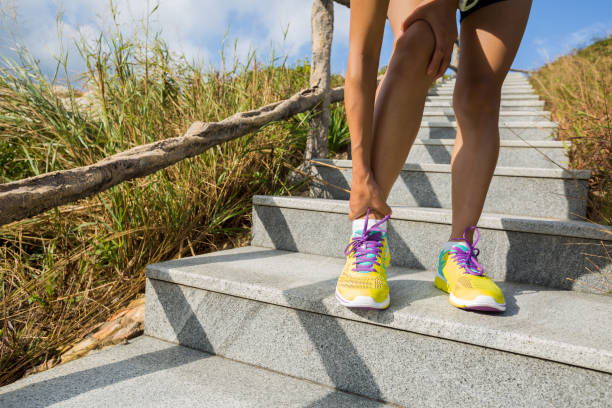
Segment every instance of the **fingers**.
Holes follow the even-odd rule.
[[[427,70],[428,75],[435,75],[436,78],[443,74],[450,63],[453,48],[454,40],[456,37],[456,33],[454,36],[436,26],[437,27],[432,27],[434,32],[435,42],[435,50]]]
[[[371,218],[379,219],[392,212],[391,208],[383,197],[382,191],[374,179],[370,179],[365,183],[360,183],[356,185],[352,185],[349,203],[349,219],[353,220],[363,217],[366,213],[367,209],[370,208],[371,214]]]
[[[445,72],[450,64],[452,56],[452,47],[451,49],[447,51],[439,67],[439,69],[436,75],[435,79],[436,79],[444,75]]]
[[[444,59],[445,55],[445,51],[442,47],[438,46],[441,45],[441,41],[436,37],[436,48],[433,54],[429,64],[427,68],[427,75],[432,75],[438,72],[441,64]]]
[[[427,68],[427,75],[431,76],[435,75],[436,78],[444,73],[450,62],[452,54],[452,45],[457,35],[451,35],[441,24],[432,23],[426,14],[425,9],[417,8],[403,21],[400,32],[400,37],[408,29],[410,25],[419,20],[423,20],[429,24],[433,32],[435,40],[435,49]]]

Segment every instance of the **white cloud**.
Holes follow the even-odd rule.
[[[547,48],[546,40],[545,40],[541,38],[537,38],[533,40],[534,45],[536,46],[536,50],[538,55],[543,62],[550,62],[550,55]]]
[[[597,37],[608,36],[612,33],[612,25],[606,25],[602,23],[595,23],[595,24],[588,26],[569,34],[567,37],[567,41],[565,47],[566,51],[569,51],[574,48],[582,46],[589,42],[593,39]]]
[[[612,23],[606,24],[599,22],[585,27],[565,35],[560,38],[549,39],[540,37],[533,40],[540,61],[536,61],[536,66],[545,63],[549,62],[562,55],[567,54],[576,48],[579,48],[586,45],[596,38],[601,37],[607,37],[612,35]]]
[[[305,47],[310,49],[310,22],[311,2],[303,0],[267,0],[263,1],[241,0],[159,0],[159,7],[150,20],[150,31],[162,31],[162,36],[172,51],[184,53],[188,59],[204,60],[208,63],[218,60],[222,39],[228,27],[230,31],[225,46],[226,59],[232,60],[234,38],[238,39],[236,54],[241,61],[245,62],[250,50],[256,49],[258,55],[269,52],[273,46],[277,56],[287,54],[291,58],[301,58]],[[15,2],[18,23],[5,27],[0,27],[0,38],[6,37],[9,29],[16,31],[17,37],[38,58],[47,70],[53,66],[53,56],[58,54],[61,45],[57,33],[56,15],[60,13],[62,17],[63,47],[71,50],[72,67],[75,72],[84,67],[75,63],[78,59],[72,43],[82,35],[90,40],[96,38],[100,31],[112,27],[112,15],[108,1],[56,0],[42,4],[40,0],[20,0]],[[122,31],[127,35],[143,31],[142,22],[157,2],[137,0],[116,0],[117,19]],[[335,40],[348,44],[348,10],[336,4],[336,21]],[[6,49],[7,44],[0,44],[0,49]]]

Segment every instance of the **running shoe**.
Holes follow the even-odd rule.
[[[504,296],[500,288],[485,274],[482,266],[478,263],[477,258],[480,252],[476,245],[479,239],[479,230],[475,227],[468,227],[464,232],[462,241],[449,241],[440,254],[438,270],[434,280],[435,286],[449,294],[449,302],[456,307],[468,310],[499,312],[505,311],[506,307]],[[466,238],[466,233],[472,229],[475,230],[475,239],[472,245]]]
[[[354,233],[344,252],[347,257],[346,262],[336,286],[336,296],[339,302],[346,307],[372,309],[385,309],[390,305],[389,287],[387,281],[386,270],[390,261],[390,255],[387,240],[387,232],[377,227],[389,219],[389,214],[368,228],[369,208],[366,214],[363,229]]]

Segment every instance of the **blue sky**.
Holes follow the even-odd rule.
[[[159,7],[151,19],[151,31],[161,30],[163,37],[174,51],[185,54],[188,58],[203,61],[205,66],[220,67],[220,50],[225,36],[225,54],[232,56],[234,43],[237,38],[236,54],[244,62],[250,50],[256,50],[259,59],[270,60],[269,52],[274,46],[277,55],[287,55],[290,63],[310,55],[310,0],[187,0],[114,0],[118,10],[121,30],[127,34],[142,30],[142,18],[159,3]],[[14,39],[25,45],[40,62],[46,72],[51,72],[59,49],[57,17],[59,12],[62,22],[63,48],[68,51],[71,72],[76,73],[84,68],[73,46],[73,41],[78,38],[95,39],[101,30],[111,24],[111,15],[108,1],[64,0],[0,0],[0,54],[9,55]],[[524,69],[532,69],[587,43],[594,37],[603,37],[612,34],[612,0],[534,0],[532,11],[523,42],[513,67]],[[349,10],[335,3],[335,27],[332,51],[332,72],[345,74],[348,45]],[[392,34],[387,24],[380,61],[381,65],[387,64],[392,48]]]

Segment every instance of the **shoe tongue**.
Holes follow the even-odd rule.
[[[452,244],[452,248],[453,248],[457,247],[466,252],[469,251],[469,247],[467,246],[465,242],[462,242],[460,241]],[[480,274],[480,273],[477,268],[471,267],[469,269],[474,272],[478,274]]]
[[[368,232],[370,239],[374,239],[379,241],[383,238],[386,233],[386,231],[375,229],[369,229]],[[358,229],[353,232],[353,237],[358,237],[362,236],[363,232],[363,230],[362,229]]]
[[[358,257],[357,265],[365,266],[371,266],[376,259],[377,255],[373,253],[367,253],[369,254],[364,254]],[[380,242],[383,238],[387,231],[380,231],[376,229],[368,229],[368,236],[369,234],[368,240],[372,241],[372,240]],[[361,237],[363,232],[362,228],[354,231],[353,236],[355,238]]]
[[[452,248],[457,247],[461,248],[464,251],[468,251],[469,249],[465,242],[459,241],[457,242],[452,244]]]

